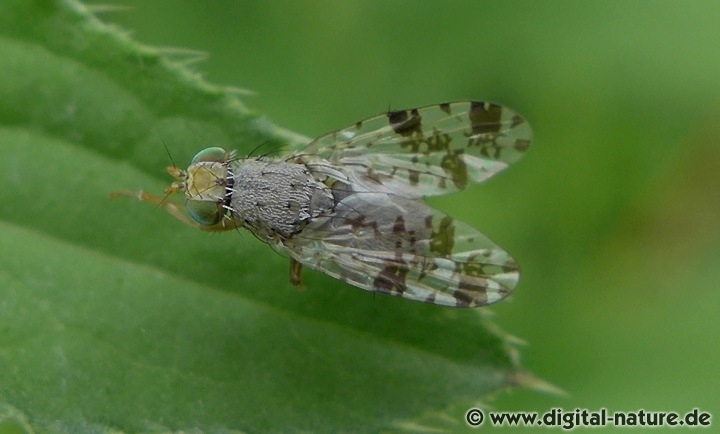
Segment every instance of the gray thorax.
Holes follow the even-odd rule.
[[[297,233],[310,221],[314,218],[330,213],[334,205],[333,195],[326,185],[314,179],[311,173],[304,164],[289,163],[281,160],[261,159],[247,159],[234,162],[231,166],[233,180],[232,195],[230,203],[235,221],[249,229],[262,240],[270,241],[279,235],[283,238],[288,238]]]

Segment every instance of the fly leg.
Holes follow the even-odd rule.
[[[110,193],[110,198],[115,199],[119,197],[131,197],[143,202],[147,202],[155,205],[163,209],[178,220],[187,225],[205,231],[211,231],[211,232],[228,230],[236,228],[237,225],[230,219],[223,218],[219,222],[212,225],[204,225],[194,220],[184,211],[185,205],[182,203],[168,199],[168,196],[162,197],[158,196],[142,191],[135,192],[126,190],[114,191]]]
[[[291,258],[290,267],[290,280],[291,284],[295,286],[299,286],[301,289],[305,287],[302,281],[302,264],[295,259]]]

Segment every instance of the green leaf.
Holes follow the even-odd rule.
[[[10,0],[0,4],[0,192],[0,432],[157,432],[181,430],[194,432],[349,431],[409,430],[424,426],[463,428],[463,420],[443,416],[445,410],[469,407],[494,392],[521,383],[533,383],[518,369],[510,341],[473,310],[461,311],[373,295],[314,272],[306,273],[306,291],[290,287],[287,261],[245,232],[209,235],[184,226],[160,210],[130,199],[109,201],[108,192],[121,189],[160,192],[170,182],[163,168],[169,164],[163,142],[180,165],[205,146],[221,145],[247,154],[258,144],[298,146],[307,139],[276,127],[244,106],[238,90],[212,85],[158,50],[138,44],[116,28],[104,24],[76,1]]]

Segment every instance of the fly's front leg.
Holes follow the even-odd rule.
[[[163,197],[158,196],[142,191],[136,192],[125,190],[114,191],[109,194],[111,199],[115,199],[119,197],[131,197],[143,202],[147,202],[162,208],[176,219],[189,226],[205,231],[222,231],[232,229],[237,226],[231,221],[224,219],[217,223],[212,225],[204,225],[196,221],[187,215],[184,204],[176,201],[170,200],[167,196]]]

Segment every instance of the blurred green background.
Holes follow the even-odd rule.
[[[675,411],[681,414],[696,407],[720,416],[718,312],[720,310],[720,4],[716,2],[489,1],[409,2],[113,0],[119,11],[106,11],[99,17],[128,30],[142,44],[204,51],[210,56],[195,67],[207,80],[256,92],[242,100],[282,127],[312,137],[389,109],[466,99],[493,100],[523,113],[535,130],[533,146],[520,163],[480,186],[429,202],[457,218],[473,224],[508,251],[523,268],[521,283],[511,299],[491,308],[501,329],[528,342],[521,348],[521,366],[568,392],[567,397],[514,388],[487,401],[497,410],[546,411],[552,408]],[[19,288],[31,280],[52,296],[13,306],[15,292],[8,291],[0,306],[37,328],[3,324],[0,363],[60,351],[43,347],[56,338],[60,350],[72,350],[75,336],[59,326],[71,325],[85,333],[84,314],[98,325],[86,335],[108,339],[137,331],[138,346],[148,354],[130,357],[119,348],[119,364],[101,365],[85,376],[82,367],[67,384],[107,380],[107,391],[90,389],[76,412],[118,400],[118,414],[136,397],[117,395],[109,372],[119,366],[137,381],[126,390],[151,398],[156,389],[147,386],[144,369],[158,359],[174,368],[209,362],[218,350],[221,363],[244,351],[237,342],[280,329],[288,344],[321,343],[333,319],[362,323],[368,312],[381,312],[376,328],[397,312],[399,329],[404,319],[420,325],[428,312],[433,320],[452,317],[451,310],[396,304],[378,296],[371,304],[368,295],[338,284],[338,291],[309,291],[307,298],[275,287],[272,292],[240,287],[202,297],[223,282],[212,269],[208,281],[193,279],[217,262],[207,255],[231,252],[229,245],[248,257],[256,248],[251,237],[221,241],[180,230],[165,214],[131,214],[149,207],[134,202],[105,202],[107,190],[157,181],[146,174],[156,161],[137,167],[137,160],[166,159],[159,143],[169,136],[174,120],[159,117],[135,155],[119,157],[121,140],[102,148],[115,129],[98,136],[96,148],[86,146],[95,136],[79,129],[66,119],[107,119],[107,125],[135,133],[129,125],[144,122],[132,111],[127,119],[116,113],[131,103],[109,104],[106,118],[87,116],[91,105],[75,105],[49,97],[46,116],[40,103],[30,104],[29,117],[16,99],[1,102],[3,129],[25,129],[3,137],[21,137],[27,132],[37,150],[57,149],[56,167],[25,167],[14,160],[5,160],[2,181],[19,186],[27,173],[52,173],[69,184],[55,190],[70,197],[91,183],[96,202],[61,204],[59,217],[53,203],[26,201],[25,190],[10,188],[8,202],[24,206],[1,208],[5,229],[42,239],[63,253],[78,248],[85,258],[100,258],[55,286],[44,286],[56,277],[41,267],[26,280],[11,274],[9,281]],[[419,353],[417,367],[438,354],[444,370],[449,365],[465,372],[465,362],[486,356],[471,345],[454,351],[432,343],[412,342],[412,333],[392,337],[378,346],[400,342],[398,355]],[[219,365],[216,375],[229,378],[227,390],[258,380],[269,395],[306,361],[291,359],[277,367],[277,377],[233,379],[254,359],[247,356],[238,365]],[[163,297],[178,291],[162,318],[168,324],[208,323],[215,335],[228,338],[206,344],[206,330],[159,341],[167,330],[153,330],[160,323],[141,308],[166,303]],[[168,408],[173,397],[160,396],[155,407],[131,416],[173,427],[173,420],[155,422],[156,415],[177,413],[180,427],[197,415],[183,413],[186,407]],[[241,282],[250,287],[286,263],[270,254],[247,264],[261,269]],[[371,320],[367,329],[349,327],[328,338],[329,343],[351,334],[369,348],[377,336]],[[356,312],[322,312],[322,317],[296,315],[322,309],[334,295],[359,306]],[[352,402],[317,408],[338,408],[329,418],[339,426],[364,412],[353,413]],[[42,416],[72,413],[69,419],[94,422],[95,415],[76,414],[52,400]],[[135,78],[97,73],[110,94]],[[198,417],[214,414],[203,407],[226,399],[223,397],[198,398]],[[159,380],[161,394],[176,390],[174,371]],[[4,393],[22,395],[26,384],[0,384],[0,403]],[[315,416],[320,412],[309,402],[289,405],[290,413],[305,411]],[[266,321],[303,322],[287,338],[283,324],[272,328]],[[334,352],[328,365],[355,351],[355,341]],[[301,348],[296,354],[323,360],[323,348]],[[41,48],[11,40],[18,51],[45,55]],[[298,380],[287,388],[295,393],[322,377]],[[136,281],[154,290],[133,301]],[[229,396],[218,414],[233,414],[236,400]],[[308,369],[315,375],[337,374],[343,367]],[[8,96],[35,95],[32,88],[9,89]],[[124,178],[108,179],[106,167],[117,165]],[[109,231],[92,215],[115,216]],[[81,77],[95,77],[94,65],[77,67]],[[52,332],[34,348],[27,336]],[[253,343],[249,348],[264,350],[286,342]],[[187,360],[188,346],[209,357]],[[138,64],[153,57],[120,59],[119,64]],[[317,389],[352,387],[334,383],[331,377]],[[348,367],[362,372],[382,360],[367,360],[365,365]],[[140,81],[157,72],[152,66],[137,74]],[[64,373],[60,355],[47,361]],[[328,283],[318,273],[306,275],[309,281]],[[55,387],[55,371],[40,379]],[[107,288],[102,283],[106,273],[117,273]],[[173,148],[180,166],[189,156]],[[453,318],[459,325],[471,322],[462,313]],[[195,397],[178,396],[178,401],[191,406]],[[80,290],[59,295],[55,290],[76,287]],[[74,425],[53,427],[62,432],[73,432]],[[90,168],[73,179],[77,165]],[[255,318],[238,317],[261,307]],[[48,161],[43,156],[31,157],[38,166]],[[107,426],[127,426],[107,417]],[[123,303],[108,307],[116,293]],[[54,2],[35,2],[39,11]],[[80,304],[73,297],[97,297]],[[11,264],[16,255],[6,252],[4,259]],[[94,81],[80,95],[92,94]],[[429,329],[444,330],[427,319]],[[22,23],[34,35],[33,23]],[[177,268],[190,264],[186,275]]]
[[[487,183],[432,203],[461,219],[482,221],[483,209],[491,208],[505,218],[482,223],[481,229],[515,256],[523,268],[523,279],[512,300],[495,306],[496,320],[505,330],[529,342],[522,352],[523,365],[538,375],[569,392],[564,398],[521,390],[499,395],[492,405],[501,410],[547,410],[553,407],[622,410],[648,409],[685,412],[695,407],[720,415],[718,312],[720,305],[720,75],[720,6],[717,2],[461,1],[444,2],[316,1],[255,2],[116,1],[132,9],[104,17],[133,31],[134,38],[153,45],[190,48],[209,52],[208,60],[197,67],[212,82],[235,85],[257,93],[246,102],[280,125],[312,137],[384,110],[462,99],[490,99],[519,110],[534,126],[534,147],[519,164]]]

